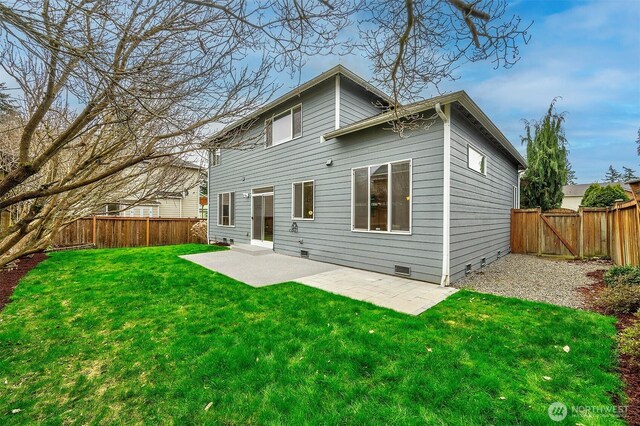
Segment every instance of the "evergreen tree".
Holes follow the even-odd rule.
[[[611,165],[610,165],[608,170],[605,175],[604,181],[608,183],[613,183],[620,182],[622,179],[622,174]]]
[[[572,168],[571,164],[567,161],[567,172],[566,185],[573,185],[577,184],[577,179],[575,171]]]
[[[636,140],[637,148],[637,153],[640,157],[640,129],[638,129],[638,135]]]
[[[626,167],[623,166],[623,170],[621,178],[622,181],[625,182],[636,179],[638,179],[638,175],[637,177],[635,173],[637,173],[633,169]]]
[[[564,120],[564,113],[557,113],[555,109],[556,98],[551,103],[545,115],[538,121],[530,122],[525,120],[525,134],[522,138],[522,143],[527,145],[527,159],[529,166],[523,176],[523,182],[521,188],[521,203],[523,208],[530,208],[539,207],[544,210],[558,208],[561,204],[563,197],[562,186],[568,182],[568,158],[567,141],[562,127]]]

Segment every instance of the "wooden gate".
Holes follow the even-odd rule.
[[[609,211],[605,208],[582,208],[579,212],[563,209],[552,210],[543,213],[540,209],[513,209],[511,216],[512,223],[511,236],[511,249],[514,253],[537,254],[577,257],[609,257],[608,220]]]

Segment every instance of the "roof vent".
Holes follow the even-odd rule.
[[[410,276],[411,274],[411,268],[407,266],[397,265],[395,265],[395,274],[400,275],[406,276]]]

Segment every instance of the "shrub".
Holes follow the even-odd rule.
[[[625,191],[619,184],[602,186],[594,182],[585,192],[581,204],[586,207],[607,207],[613,205],[616,200],[620,199],[627,202],[629,199]]]
[[[594,301],[594,306],[600,310],[607,314],[612,314],[616,315],[621,314],[636,313],[640,308],[640,286],[624,285],[618,285],[605,288],[597,297]]]
[[[615,266],[610,269],[605,273],[604,277],[604,281],[608,286],[623,285],[640,285],[640,267],[634,267],[630,265],[624,266]]]
[[[199,242],[204,243],[206,243],[208,239],[207,236],[207,228],[206,221],[200,221],[196,223],[191,227],[191,233],[194,239],[195,239]]]
[[[630,357],[634,363],[640,364],[640,314],[636,314],[636,322],[622,331],[618,337],[619,349],[621,353]]]

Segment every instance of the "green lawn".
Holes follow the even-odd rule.
[[[619,394],[621,386],[614,370],[614,319],[592,313],[462,291],[416,318],[292,283],[256,289],[182,260],[177,255],[220,249],[199,244],[156,248],[97,250],[54,253],[21,281],[10,303],[0,315],[0,424],[49,423],[73,423],[374,424],[550,424],[546,408],[554,401],[580,406],[610,406],[612,394]],[[620,421],[608,416],[583,417],[571,414],[564,423],[615,424]]]

